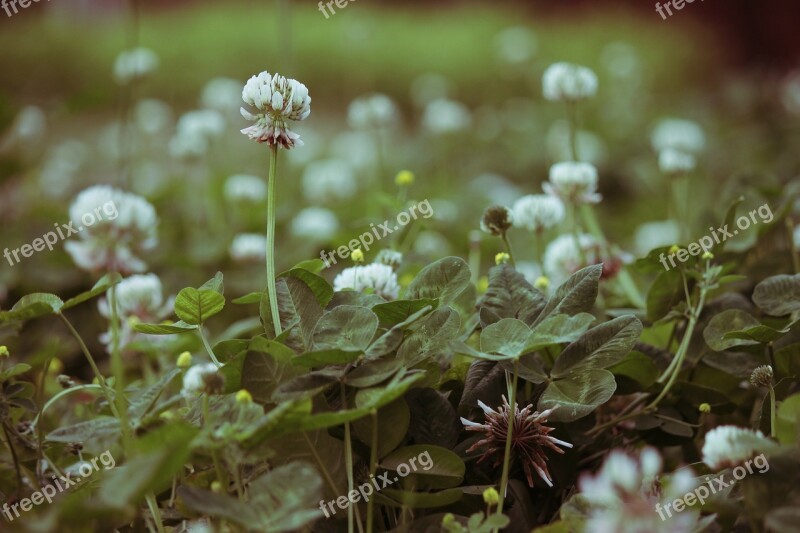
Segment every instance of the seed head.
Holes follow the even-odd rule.
[[[756,368],[751,375],[750,380],[753,385],[761,387],[768,387],[772,385],[773,378],[774,374],[771,365],[764,365]]]
[[[481,223],[481,229],[485,232],[495,236],[504,236],[507,231],[513,226],[513,216],[510,210],[504,206],[491,206],[484,211]]]

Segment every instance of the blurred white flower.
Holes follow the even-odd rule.
[[[334,136],[331,142],[330,152],[331,156],[348,162],[354,169],[361,170],[370,170],[374,169],[377,158],[376,145],[373,136],[365,132],[355,131],[345,131]]]
[[[547,151],[553,161],[568,161],[573,158],[569,123],[564,120],[559,120],[552,123],[546,137]],[[576,136],[577,149],[581,160],[596,165],[601,164],[606,158],[606,148],[602,139],[597,135],[589,131],[579,130]]]
[[[181,393],[185,399],[190,400],[197,399],[201,393],[207,393],[211,394],[220,393],[224,385],[224,377],[219,372],[217,365],[213,363],[206,363],[192,366],[185,373],[183,379],[183,387]]]
[[[257,176],[251,175],[237,174],[229,177],[224,184],[224,196],[229,202],[258,203],[263,202],[267,197],[267,187],[264,181]]]
[[[339,223],[338,219],[334,213],[327,209],[319,207],[310,207],[300,210],[291,222],[291,231],[294,236],[302,238],[306,238],[315,242],[325,241],[333,238],[339,229]]]
[[[601,57],[606,70],[614,76],[621,79],[629,79],[637,75],[640,67],[640,59],[634,46],[625,42],[613,42],[605,46],[602,51]]]
[[[540,195],[527,195],[520,198],[513,204],[512,208],[514,224],[517,227],[521,227],[537,233],[556,226],[563,221],[565,213],[565,208],[563,202],[557,197],[550,195],[538,194]]]
[[[411,88],[411,97],[417,107],[423,107],[429,103],[436,100],[446,98],[451,90],[451,83],[447,78],[440,74],[436,73],[428,73],[419,76],[412,81]]]
[[[44,135],[46,128],[46,116],[43,110],[36,106],[26,106],[18,112],[13,121],[11,127],[3,138],[0,148],[5,148],[12,145],[31,144],[39,142]]]
[[[535,54],[538,46],[536,35],[529,29],[523,26],[517,26],[504,29],[495,37],[494,42],[498,58],[503,62],[511,64],[523,64],[530,61]]]
[[[450,254],[451,246],[447,238],[440,233],[432,230],[425,230],[420,232],[414,242],[413,248],[415,253],[425,256],[438,258]]]
[[[146,270],[146,263],[139,257],[144,252],[154,249],[157,243],[157,229],[158,219],[154,207],[142,197],[103,185],[97,185],[82,191],[75,199],[69,209],[71,219],[79,230],[78,238],[65,242],[65,249],[80,268],[89,271],[116,271],[124,273],[137,273]],[[95,221],[90,225],[82,223],[83,215],[92,214]]]
[[[253,126],[240,130],[252,140],[287,149],[304,145],[299,135],[290,130],[287,125],[287,121],[301,121],[306,119],[311,111],[311,99],[306,86],[298,81],[264,71],[248,80],[242,92],[242,98],[246,104],[255,108],[260,112],[254,115],[244,108],[240,109],[242,116],[247,120],[255,122]]]
[[[654,150],[659,153],[666,149],[673,149],[678,150],[692,154],[696,154],[700,152],[704,149],[706,142],[704,131],[698,124],[692,121],[680,119],[664,119],[654,129],[651,136],[651,143]]]
[[[401,264],[403,259],[403,254],[397,251],[389,249],[382,249],[378,254],[375,260],[375,263],[379,263],[387,265],[391,267],[395,270],[397,270]]]
[[[422,124],[425,129],[435,134],[447,134],[462,131],[470,127],[472,123],[472,117],[468,108],[462,103],[452,100],[441,98],[428,103],[424,111],[422,119]]]
[[[764,436],[761,431],[755,431],[730,425],[716,427],[706,434],[702,450],[703,462],[713,470],[718,470],[739,465],[761,453],[769,451],[775,447],[775,443]]]
[[[232,259],[239,263],[244,263],[264,260],[267,242],[266,235],[249,233],[243,233],[235,236],[230,246],[229,252]]]
[[[574,101],[589,98],[596,94],[598,87],[598,80],[596,75],[590,68],[564,62],[558,62],[548,67],[543,74],[542,82],[544,98],[551,101]]]
[[[159,65],[159,59],[157,55],[153,50],[143,47],[139,47],[121,52],[117,57],[114,64],[113,71],[114,76],[117,82],[124,85],[136,80],[142,79],[156,70]]]
[[[506,178],[497,174],[489,173],[484,173],[470,181],[469,187],[475,191],[482,194],[488,198],[492,204],[503,205],[511,205],[521,194],[520,189]]]
[[[438,198],[430,200],[430,204],[433,212],[433,219],[445,223],[453,223],[458,219],[459,211],[458,205],[450,200]]]
[[[159,323],[173,313],[174,297],[164,299],[162,284],[157,275],[151,273],[144,275],[134,275],[124,279],[116,286],[116,308],[121,326],[120,330],[119,345],[122,349],[138,339],[147,338],[157,343],[165,338],[158,336],[150,336],[136,332],[132,327],[137,323]],[[108,295],[98,301],[98,308],[101,315],[107,319],[111,319],[110,296]],[[112,334],[110,329],[100,336],[100,341],[107,347],[107,351],[111,352]]]
[[[225,132],[225,119],[218,111],[207,109],[188,112],[181,116],[178,122],[176,135],[171,139],[169,147],[171,155],[180,158],[199,157],[206,153],[210,147],[213,139],[218,138]]]
[[[597,191],[598,179],[598,173],[596,167],[588,163],[580,162],[561,162],[551,166],[549,174],[549,182],[543,183],[543,188],[546,193],[559,197],[565,202],[576,204],[583,203],[598,203],[602,197]]]
[[[390,127],[394,125],[398,122],[399,114],[398,108],[392,99],[386,95],[377,93],[359,97],[351,102],[348,109],[348,122],[351,127],[355,129],[373,129]]]
[[[302,178],[302,183],[304,195],[311,203],[320,204],[327,203],[333,200],[345,200],[354,196],[358,188],[356,177],[353,168],[345,161],[337,159],[327,159],[310,163],[305,169]]]
[[[685,151],[673,148],[665,148],[659,154],[658,162],[660,171],[667,175],[681,175],[691,171],[696,167],[696,160],[694,155]]]
[[[591,235],[587,234],[580,234],[577,239],[580,249],[576,248],[576,237],[571,234],[562,234],[547,245],[544,255],[543,262],[544,273],[550,278],[552,286],[558,286],[571,275],[584,267],[603,263],[602,279],[610,278],[616,275],[624,264],[630,262],[633,258],[628,254],[617,250],[607,251],[605,246]]]
[[[789,114],[800,115],[800,71],[793,71],[784,80],[780,89],[780,97],[784,107]]]
[[[40,191],[49,196],[59,198],[69,190],[77,174],[88,160],[91,152],[89,148],[85,143],[75,140],[66,140],[49,151],[39,177]]]
[[[658,221],[646,222],[640,225],[636,230],[634,240],[636,253],[643,256],[653,249],[664,246],[669,246],[675,244],[680,241],[680,229],[677,223],[672,220],[667,220],[663,221]]]
[[[154,135],[166,130],[172,120],[172,110],[169,105],[160,100],[152,99],[143,99],[137,103],[134,113],[137,126],[143,133],[150,135]]]
[[[515,270],[524,276],[529,283],[534,284],[538,278],[540,278],[543,274],[541,267],[533,261],[517,261],[515,265]]]
[[[241,102],[242,92],[242,84],[239,80],[223,77],[219,77],[211,80],[206,84],[202,90],[201,97],[201,103],[204,107],[228,113],[238,111]]]
[[[660,478],[662,463],[659,453],[653,448],[647,447],[642,450],[638,456],[632,456],[620,450],[612,450],[596,475],[582,474],[578,484],[581,494],[589,507],[589,516],[585,527],[587,531],[626,533],[640,533],[662,531],[673,533],[691,533],[698,527],[699,511],[689,507],[680,513],[672,512],[670,517],[663,512],[663,507],[694,489],[697,483],[691,470],[687,468],[675,472],[667,479]],[[662,508],[663,518],[658,513]]]
[[[347,289],[351,289],[360,292],[370,288],[376,294],[388,300],[393,300],[397,298],[400,289],[395,272],[391,266],[384,264],[373,263],[365,266],[357,266],[344,269],[334,280],[334,291],[341,291]]]

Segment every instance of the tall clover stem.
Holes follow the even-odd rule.
[[[501,489],[497,512],[498,516],[502,514],[504,501],[506,496],[509,479],[512,439],[516,410],[516,396],[518,381],[518,376],[519,360],[515,358],[511,390],[509,392],[509,413],[507,433],[504,456],[500,487]]]
[[[277,145],[272,145],[271,150],[270,165],[268,183],[267,231],[266,258],[267,282],[267,289],[274,330],[276,337],[282,333],[277,301],[276,280],[274,257],[276,204],[275,187],[278,149]]]
[[[377,410],[373,409],[371,413],[372,423],[372,432],[369,469],[370,473],[370,478],[373,479],[377,469],[378,455],[378,417]],[[373,529],[374,511],[373,498],[370,498],[367,503],[366,533],[372,533]]]
[[[769,386],[770,406],[770,433],[771,437],[776,438],[776,397],[774,389],[771,383]]]
[[[111,364],[112,370],[115,380],[115,400],[122,431],[123,441],[125,449],[129,449],[131,436],[124,394],[125,386],[124,365],[119,344],[119,319],[117,305],[116,285],[112,285],[109,291],[109,301],[111,316],[111,339],[112,343],[111,358]]]
[[[349,422],[345,422],[345,457],[347,474],[348,490],[348,494],[352,493],[354,489],[353,468],[353,460],[351,434]],[[348,506],[348,533],[354,533],[354,510],[352,504]],[[344,383],[340,381],[340,389],[343,409],[347,410],[346,396],[346,392]]]
[[[509,240],[505,231],[501,235],[503,241],[506,246],[509,256],[510,261],[512,266],[515,266],[514,256],[510,241]]]

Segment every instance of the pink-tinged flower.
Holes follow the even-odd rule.
[[[298,81],[264,71],[250,78],[243,89],[242,96],[245,103],[257,109],[259,113],[253,114],[241,107],[241,115],[256,124],[240,131],[252,140],[288,149],[303,145],[298,134],[291,131],[287,126],[288,120],[301,121],[307,118],[311,111],[310,106],[311,100],[306,86]]]
[[[540,478],[552,488],[553,483],[546,464],[548,458],[544,450],[549,449],[561,454],[565,452],[557,446],[572,448],[572,444],[548,435],[555,429],[544,425],[555,408],[539,412],[534,410],[531,404],[520,410],[515,402],[514,411],[514,425],[511,438],[512,453],[523,461],[523,466],[529,486],[533,487],[533,472],[537,473]],[[496,466],[502,464],[505,452],[510,406],[505,396],[503,396],[503,405],[497,410],[493,410],[481,401],[477,402],[485,414],[485,423],[481,424],[461,418],[466,430],[485,433],[485,438],[477,442],[467,450],[468,453],[484,447],[484,452],[478,462],[494,457]]]

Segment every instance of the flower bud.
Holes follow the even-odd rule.
[[[363,252],[359,247],[351,252],[351,257],[354,263],[363,263],[364,261],[364,254]]]
[[[189,351],[185,351],[180,354],[177,360],[177,367],[181,369],[187,369],[192,366],[192,357]]]
[[[700,413],[710,413],[711,411],[711,406],[707,403],[702,403],[699,407],[698,409]]]
[[[243,390],[238,391],[235,398],[237,403],[242,404],[249,404],[253,402],[253,399],[251,393],[245,389],[241,389]]]
[[[213,493],[221,493],[223,489],[222,485],[219,481],[216,481],[212,482],[210,487]]]
[[[707,260],[713,260],[714,258],[714,254],[709,251],[705,251],[702,256],[702,259]]]
[[[676,254],[682,249],[677,245],[675,244],[671,246],[668,252],[670,255],[675,254]]]
[[[483,498],[485,503],[491,506],[499,504],[499,493],[494,487],[490,487],[483,492]]]
[[[485,210],[481,220],[481,229],[485,232],[497,236],[504,236],[507,231],[513,226],[513,216],[511,212],[507,207],[501,206],[491,206]]]
[[[0,359],[4,358],[8,358],[10,355],[8,348],[4,345],[0,346]]]
[[[535,280],[534,285],[535,288],[541,291],[545,291],[549,288],[550,284],[550,279],[545,276],[540,276]]]
[[[396,175],[395,182],[397,186],[402,187],[410,186],[414,183],[415,177],[412,172],[407,170],[403,170]]]
[[[506,264],[510,260],[510,256],[509,254],[504,252],[501,252],[497,254],[496,253],[495,260],[496,265]]]

